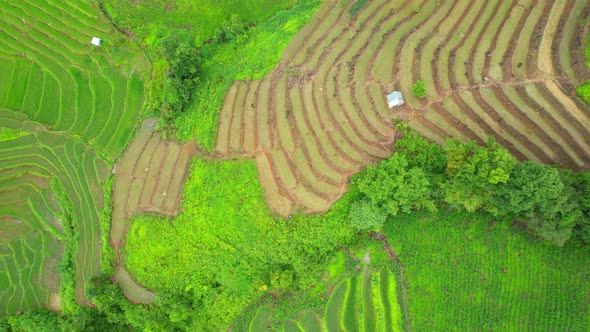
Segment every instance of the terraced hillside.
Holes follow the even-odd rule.
[[[41,307],[49,303],[48,292],[57,292],[59,288],[59,278],[56,269],[63,253],[63,245],[66,235],[60,217],[69,217],[76,234],[73,240],[77,242],[78,251],[75,255],[76,283],[76,296],[79,303],[88,304],[83,289],[91,277],[99,273],[100,265],[100,237],[99,218],[104,206],[104,195],[101,185],[109,173],[108,165],[88,146],[64,134],[49,132],[45,126],[29,120],[23,113],[0,109],[0,130],[13,133],[0,142],[0,177],[2,185],[0,189],[0,218],[2,225],[0,236],[0,249],[2,253],[3,268],[0,274],[2,285],[8,285],[8,290],[2,290],[1,305],[5,310],[3,314]],[[56,179],[70,205],[58,207],[55,195],[48,186],[51,178]]]
[[[120,265],[119,249],[123,245],[131,216],[136,214],[150,212],[157,213],[168,216],[174,216],[178,213],[179,203],[183,185],[186,179],[189,164],[196,146],[193,141],[182,144],[176,141],[164,139],[159,132],[153,132],[157,123],[156,119],[149,118],[144,121],[137,135],[118,162],[115,170],[116,178],[113,190],[113,211],[110,241],[117,254],[117,258]],[[153,299],[153,295],[141,291],[141,287],[137,286],[123,267],[119,266],[119,270],[115,276],[126,296],[133,301],[140,303],[148,303]]]
[[[312,311],[303,312],[296,318],[286,320],[282,322],[282,331],[304,332],[321,331],[397,331],[403,331],[403,323],[401,310],[397,298],[395,277],[388,268],[383,268],[375,273],[371,273],[366,268],[363,274],[346,278],[335,286],[328,300],[323,314],[319,314]],[[269,319],[272,308],[268,306],[260,306],[249,324],[248,330],[253,332],[267,330],[269,325]]]
[[[374,159],[388,157],[396,134],[391,125],[392,117],[403,117],[424,136],[441,143],[448,137],[468,138],[484,143],[492,135],[518,158],[565,165],[574,168],[590,167],[590,109],[574,96],[573,88],[577,83],[590,78],[590,73],[584,66],[581,43],[584,30],[577,22],[590,11],[590,0],[521,0],[466,1],[384,0],[370,1],[353,17],[348,10],[355,2],[329,0],[324,2],[309,24],[298,33],[282,55],[282,61],[268,77],[259,81],[236,82],[228,92],[220,117],[216,151],[223,156],[237,155],[255,158],[270,207],[285,216],[300,208],[308,212],[323,212],[342,194],[349,176]],[[394,89],[402,91],[407,103],[392,113],[387,107],[385,96]],[[417,79],[426,82],[427,99],[418,99],[413,95],[412,86]]]
[[[143,83],[133,67],[124,68],[116,63],[107,51],[108,45],[120,37],[96,7],[83,0],[52,1],[51,0],[0,1],[0,77],[0,107],[23,112],[31,119],[47,125],[50,130],[67,132],[80,137],[108,158],[113,159],[121,153],[133,131],[136,119],[142,106],[143,92]],[[104,39],[104,47],[99,48],[91,45],[90,40],[94,36]],[[132,58],[138,55],[126,49],[126,56]],[[117,48],[111,47],[110,52],[116,52]]]
[[[105,207],[103,185],[110,171],[110,163],[120,155],[133,133],[143,101],[143,84],[138,71],[146,66],[141,52],[118,46],[124,39],[102,15],[99,9],[86,0],[51,1],[47,0],[24,0],[20,1],[0,1],[0,128],[0,161],[2,208],[0,215],[2,226],[0,248],[5,268],[0,275],[0,315],[46,306],[58,309],[60,277],[55,268],[62,260],[65,241],[74,242],[74,265],[76,277],[76,301],[84,305],[90,305],[84,293],[88,281],[100,272],[100,237],[99,217]],[[92,46],[89,41],[95,36],[103,39],[102,47]],[[72,225],[60,224],[66,216]],[[56,206],[56,200],[68,206]]]

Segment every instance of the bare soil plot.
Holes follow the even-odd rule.
[[[110,241],[116,252],[118,265],[114,278],[120,285],[127,298],[137,303],[150,303],[155,295],[151,292],[136,283],[121,265],[120,253],[119,249],[123,245],[130,218],[136,214],[148,212],[157,213],[168,216],[175,216],[178,212],[180,198],[192,156],[196,148],[194,142],[181,143],[176,141],[163,139],[159,132],[154,131],[157,121],[151,118],[143,122],[136,137],[124,153],[113,171],[116,175],[113,190],[113,212],[111,228]]]
[[[491,135],[517,157],[579,169],[590,168],[590,108],[579,101],[572,88],[590,75],[572,46],[580,48],[586,31],[578,22],[590,12],[590,0],[553,0],[487,1],[450,0],[439,4],[432,1],[370,1],[352,18],[344,1],[327,0],[285,50],[282,61],[268,77],[254,82],[235,82],[228,94],[221,113],[216,152],[221,157],[240,156],[255,157],[270,206],[282,215],[288,215],[297,209],[308,212],[322,212],[344,192],[349,175],[377,159],[389,157],[396,134],[391,121],[392,117],[401,117],[427,138],[443,143],[449,136],[485,142]],[[392,90],[402,90],[407,103],[392,113],[387,107],[384,96]],[[419,79],[427,84],[427,99],[419,100],[413,95],[412,86]]]

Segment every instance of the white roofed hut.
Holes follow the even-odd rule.
[[[402,105],[405,102],[402,94],[400,91],[395,91],[387,95],[387,101],[389,108],[397,107]]]
[[[97,46],[99,47],[101,44],[101,39],[97,37],[92,37],[91,42],[92,45]]]

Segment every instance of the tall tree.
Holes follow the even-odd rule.
[[[447,181],[441,185],[445,195],[445,200],[452,206],[464,208],[471,213],[483,207],[487,202],[491,194],[499,184],[506,183],[517,161],[491,137],[485,147],[478,146],[473,142],[464,143],[454,139],[450,139],[445,147],[447,162]]]
[[[556,244],[561,246],[570,238],[573,228],[580,220],[582,215],[578,204],[572,178],[569,174],[548,166],[526,161],[518,164],[514,168],[513,173],[508,182],[496,190],[490,199],[489,210],[496,215],[505,215],[522,221],[537,235]]]
[[[360,174],[356,181],[358,185],[359,190],[367,196],[373,204],[384,209],[390,214],[395,215],[399,212],[409,213],[413,209],[419,210],[424,209],[431,211],[436,211],[435,201],[432,196],[433,190],[433,186],[425,172],[420,168],[416,167],[410,168],[406,155],[395,153],[390,159],[382,161],[379,166],[369,166],[365,172]]]

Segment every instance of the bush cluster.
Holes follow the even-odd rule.
[[[451,138],[444,147],[427,141],[404,127],[405,136],[396,142],[396,153],[389,159],[376,166],[369,167],[366,171],[357,175],[353,180],[360,190],[376,207],[383,208],[391,215],[419,210],[435,211],[442,205],[471,212],[483,211],[500,218],[508,218],[523,223],[536,235],[559,246],[563,246],[575,232],[586,242],[590,241],[590,173],[577,174],[550,166],[537,164],[529,161],[518,162],[491,137],[486,146],[479,146],[472,142],[462,142]],[[358,222],[351,221],[358,230]]]

